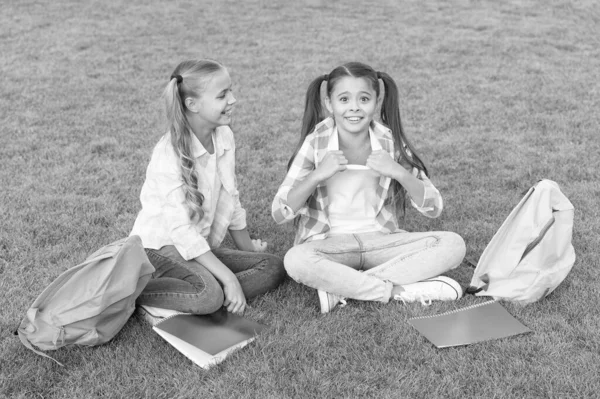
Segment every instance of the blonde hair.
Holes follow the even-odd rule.
[[[217,72],[226,69],[222,64],[212,60],[188,60],[180,63],[173,72],[164,92],[168,128],[171,135],[171,143],[179,159],[182,178],[184,184],[185,198],[189,211],[190,220],[201,220],[204,214],[202,208],[204,197],[198,189],[198,178],[194,170],[194,161],[191,150],[193,133],[185,112],[186,107],[185,100],[190,97],[198,98],[204,89],[208,80]]]

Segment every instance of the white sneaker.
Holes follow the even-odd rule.
[[[146,305],[141,305],[137,308],[139,313],[143,316],[145,320],[153,326],[168,317],[178,314],[187,314],[182,312],[174,310],[155,307],[150,306]]]
[[[403,285],[404,291],[394,296],[394,300],[400,300],[405,303],[409,303],[419,301],[425,306],[429,306],[433,300],[446,301],[456,300],[462,297],[463,293],[461,286],[454,280],[445,276],[439,276],[419,282],[411,284]]]
[[[321,311],[324,314],[329,312],[335,308],[339,303],[341,308],[346,305],[345,299],[337,295],[325,292],[321,290],[317,290],[320,303]]]

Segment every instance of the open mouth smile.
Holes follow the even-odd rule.
[[[355,124],[353,123],[358,123],[362,121],[363,117],[346,117],[345,119],[349,122]]]

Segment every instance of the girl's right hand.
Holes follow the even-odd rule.
[[[229,313],[243,314],[246,306],[246,299],[239,282],[235,277],[230,281],[224,283],[224,293],[225,299],[223,303]]]
[[[348,162],[341,150],[336,150],[327,152],[325,156],[319,165],[315,170],[315,174],[316,173],[320,182],[328,179],[340,171],[346,170],[346,166]]]
[[[251,239],[254,249],[255,252],[265,252],[267,248],[268,243],[263,241],[259,239]]]

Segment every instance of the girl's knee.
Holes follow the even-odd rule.
[[[445,238],[444,236],[444,241],[446,241],[448,245],[461,250],[465,250],[466,249],[465,240],[459,235],[458,234],[451,231],[447,231]]]
[[[195,314],[209,314],[218,311],[223,305],[225,299],[223,290],[216,280],[205,284],[198,293],[197,298],[189,304],[190,308],[189,312]]]
[[[291,278],[297,282],[304,284],[314,280],[316,276],[320,276],[324,271],[322,262],[328,258],[322,251],[321,243],[314,245],[311,243],[305,243],[293,247],[289,249],[284,258],[284,266],[287,273]]]
[[[217,311],[223,306],[224,300],[224,295],[222,291],[221,291],[220,295],[216,295],[208,300],[208,302],[204,306],[200,306],[201,312],[203,313],[196,313],[199,314],[209,314],[213,313]]]
[[[268,281],[264,281],[271,289],[276,287],[282,283],[286,275],[286,272],[284,266],[283,260],[278,256],[270,254],[265,254],[269,256],[266,259],[267,278]]]
[[[299,277],[303,275],[306,268],[307,261],[306,260],[306,252],[302,246],[294,246],[288,250],[284,257],[283,263],[286,271],[288,275],[297,281]]]
[[[464,258],[466,254],[466,245],[464,240],[461,236],[456,233],[452,232],[445,232],[443,240],[445,247],[447,248],[450,255],[449,259],[453,260],[452,268],[457,267],[461,263]]]

